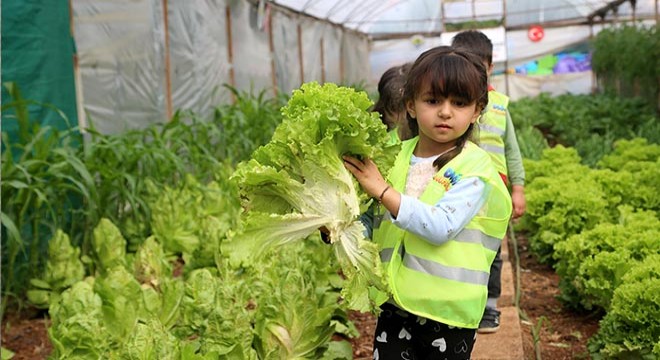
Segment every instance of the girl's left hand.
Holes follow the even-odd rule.
[[[363,161],[351,156],[345,155],[343,157],[345,168],[350,171],[368,194],[372,197],[377,198],[380,194],[388,185],[381,174],[376,165],[371,159],[367,158]]]

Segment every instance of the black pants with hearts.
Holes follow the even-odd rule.
[[[469,359],[476,339],[476,329],[469,329],[453,327],[409,313],[391,304],[387,303],[381,307],[382,311],[378,319],[374,340],[374,347],[373,360],[429,360],[433,359],[448,360],[462,360]]]

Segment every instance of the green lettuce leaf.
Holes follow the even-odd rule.
[[[384,175],[389,171],[399,150],[399,144],[389,144],[386,128],[375,113],[368,112],[371,103],[365,93],[328,83],[322,86],[314,82],[301,85],[301,89],[295,91],[290,101],[282,110],[284,120],[276,130],[270,142],[256,150],[251,159],[238,165],[232,179],[238,185],[244,211],[241,229],[231,240],[222,244],[222,250],[231,257],[234,263],[248,265],[271,247],[305,239],[323,227],[329,229],[329,237],[343,274],[347,278],[342,293],[350,308],[362,311],[376,310],[387,297],[388,289],[381,266],[377,246],[364,238],[365,229],[358,218],[373,201],[344,166],[341,156],[347,154],[374,160]]]

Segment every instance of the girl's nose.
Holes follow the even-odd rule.
[[[450,116],[450,105],[449,101],[442,101],[444,102],[440,103],[438,111],[438,116],[442,118],[446,118]]]

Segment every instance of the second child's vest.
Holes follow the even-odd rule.
[[[491,157],[497,171],[501,174],[508,175],[505,154],[504,136],[506,128],[506,113],[509,101],[508,96],[492,90],[488,92],[489,100],[486,110],[480,118],[478,122],[479,128],[479,145],[482,149],[486,150]]]
[[[485,204],[474,218],[453,238],[440,245],[434,244],[400,228],[386,220],[376,222],[381,224],[373,230],[373,240],[380,245],[380,256],[385,268],[394,300],[399,307],[411,313],[449,325],[465,328],[477,328],[485,307],[490,266],[505,234],[511,210],[511,200],[508,192],[485,152],[473,143],[468,142],[462,152],[436,173],[418,199],[427,204],[435,205],[456,182],[465,177],[478,177],[490,185],[489,195]],[[388,177],[393,188],[402,193],[404,189],[412,155],[419,137],[402,142],[402,148]],[[377,212],[375,216],[383,216]]]

